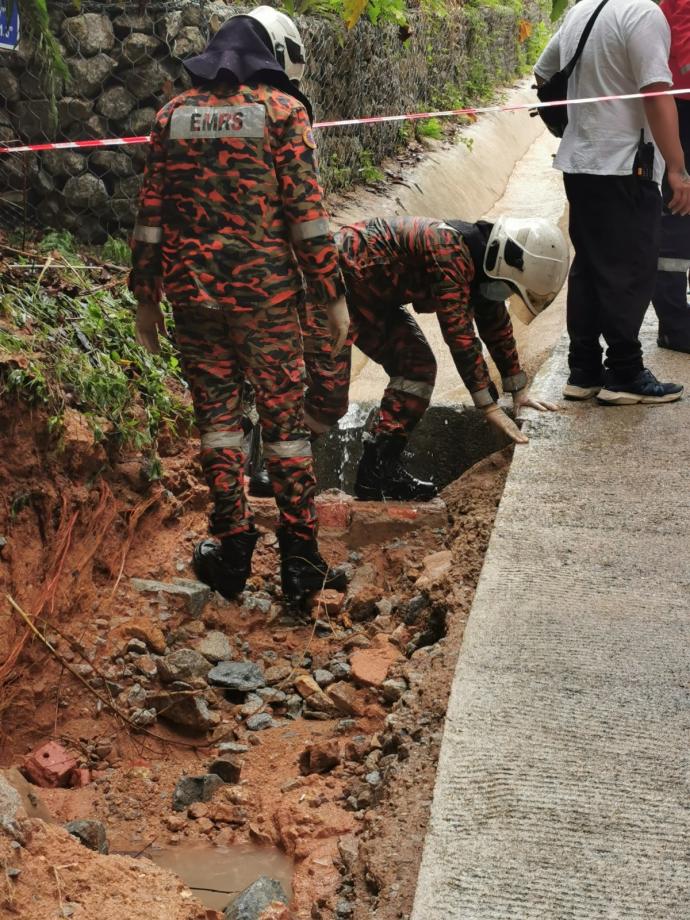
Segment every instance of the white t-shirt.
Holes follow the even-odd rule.
[[[668,64],[671,37],[668,22],[653,0],[609,0],[600,13],[568,83],[568,99],[634,93],[653,83],[672,84],[672,76]],[[645,141],[653,141],[641,100],[628,100],[568,106],[568,124],[553,165],[565,173],[585,173],[601,175],[626,175],[631,173],[641,129],[645,131]],[[535,67],[535,72],[545,80],[566,66],[574,54],[585,25],[601,0],[580,0],[568,13],[561,27],[545,48]],[[663,174],[663,162],[657,151],[655,163],[655,180],[660,181]]]

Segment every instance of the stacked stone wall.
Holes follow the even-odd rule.
[[[69,0],[50,3],[52,25],[63,49],[71,77],[58,90],[55,102],[47,98],[40,78],[40,56],[26,36],[15,53],[0,55],[0,142],[88,139],[148,134],[155,113],[168,99],[189,85],[181,60],[203,48],[209,37],[231,14],[242,9],[216,0],[108,4],[84,0],[78,8]],[[317,119],[334,119],[422,110],[459,101],[474,103],[492,86],[509,81],[525,62],[520,37],[519,19],[541,20],[541,12],[536,3],[527,16],[507,7],[459,8],[443,17],[411,13],[411,37],[403,42],[397,26],[360,23],[350,32],[339,21],[310,17],[298,19],[307,44],[309,64],[306,90],[314,102]],[[94,243],[132,229],[147,146],[133,146],[0,157],[0,224],[11,227],[27,220],[41,225],[63,227]],[[323,180],[328,190],[350,184],[399,148],[403,139],[399,123],[324,131],[318,136]]]

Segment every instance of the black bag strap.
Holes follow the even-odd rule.
[[[575,66],[584,49],[584,47],[588,39],[597,18],[608,0],[602,0],[589,19],[580,38],[577,48],[571,60],[562,71],[567,80],[571,76]]]

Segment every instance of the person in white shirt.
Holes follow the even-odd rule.
[[[569,399],[587,399],[596,395],[602,403],[616,405],[675,401],[683,395],[682,385],[660,382],[644,367],[639,331],[654,288],[659,245],[661,202],[659,186],[665,163],[672,196],[669,206],[674,213],[690,214],[690,183],[679,138],[676,107],[672,97],[654,96],[644,99],[568,106],[568,123],[553,165],[564,173],[564,184],[570,207],[569,230],[575,253],[569,277],[567,312],[570,375],[563,394]],[[609,0],[603,6],[568,83],[568,98],[655,92],[670,88],[672,77],[669,69],[670,29],[663,14],[652,0]],[[542,83],[569,63],[587,23],[601,0],[580,0],[567,14],[562,25],[550,41],[535,66],[537,81]],[[607,347],[605,367],[600,339],[603,335]]]

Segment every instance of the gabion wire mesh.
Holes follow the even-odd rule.
[[[209,38],[230,15],[243,9],[218,0],[107,4],[85,0],[77,7],[72,0],[51,2],[51,25],[61,44],[72,77],[58,88],[55,104],[47,97],[41,80],[41,56],[27,35],[15,52],[0,54],[0,142],[7,144],[147,135],[157,111],[167,100],[190,85],[181,60],[203,49]],[[307,46],[309,64],[304,88],[313,101],[317,120],[330,120],[475,103],[488,86],[509,79],[525,64],[519,19],[541,20],[538,4],[523,16],[505,7],[454,10],[443,17],[410,13],[410,38],[396,26],[361,22],[350,32],[337,20],[301,16],[298,21]],[[147,145],[0,155],[0,226],[13,231],[26,224],[67,229],[86,242],[102,243],[110,236],[126,236],[134,224],[139,187],[147,152]],[[395,123],[322,130],[318,136],[322,181],[327,191],[348,186],[399,148],[410,131]]]

